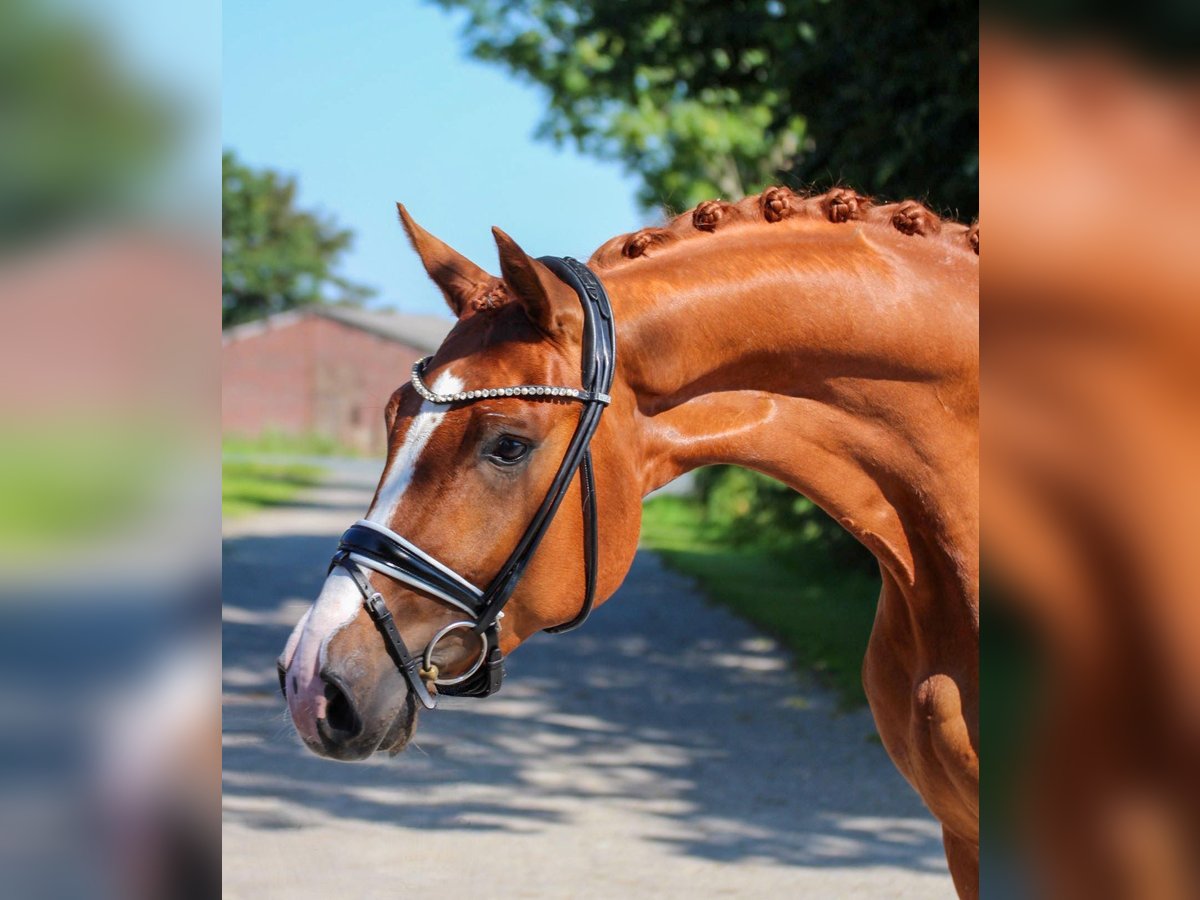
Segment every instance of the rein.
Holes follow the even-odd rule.
[[[543,257],[539,260],[575,291],[584,310],[581,389],[543,385],[526,385],[472,390],[443,395],[430,391],[422,377],[430,356],[414,364],[411,383],[425,402],[441,405],[461,405],[489,398],[510,397],[575,401],[583,404],[578,423],[549,489],[517,545],[486,588],[482,590],[393,530],[366,520],[359,520],[343,534],[328,571],[341,566],[352,578],[393,659],[419,701],[428,709],[436,708],[436,695],[485,697],[499,690],[504,676],[503,655],[499,646],[499,630],[504,608],[551,523],[578,471],[583,501],[585,589],[580,611],[569,621],[545,630],[550,633],[561,633],[576,628],[586,620],[594,604],[597,573],[598,538],[594,473],[589,445],[607,405],[615,371],[615,329],[610,301],[600,280],[585,265],[572,258]],[[405,584],[461,611],[467,618],[447,625],[435,634],[419,657],[409,652],[381,595],[370,585],[364,567]],[[481,652],[467,672],[454,678],[442,678],[433,660],[434,648],[448,633],[467,629],[481,638]]]

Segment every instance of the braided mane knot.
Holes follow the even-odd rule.
[[[939,233],[941,229],[940,219],[931,211],[921,204],[914,201],[905,201],[892,216],[892,225],[903,234],[927,236]]]
[[[623,256],[632,259],[643,256],[651,247],[667,243],[670,238],[669,232],[662,228],[646,228],[630,236],[623,249]]]
[[[781,221],[793,212],[791,202],[796,196],[788,189],[784,187],[771,187],[763,192],[760,199],[760,203],[763,215],[767,222],[773,223]]]
[[[825,202],[826,209],[825,213],[828,220],[834,223],[841,223],[860,218],[860,206],[864,206],[869,202],[867,198],[850,189],[844,188],[838,188],[831,191],[826,195]]]
[[[710,232],[715,230],[725,211],[726,204],[719,200],[709,200],[701,203],[694,209],[692,219],[693,225],[697,230]]]

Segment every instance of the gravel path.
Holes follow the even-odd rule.
[[[703,601],[689,582],[643,552],[620,592],[577,633],[534,638],[511,658],[503,692],[484,701],[448,700],[421,722],[416,746],[401,756],[345,765],[313,757],[295,739],[278,694],[273,662],[293,624],[317,593],[338,533],[365,509],[378,476],[377,462],[337,462],[326,483],[297,504],[226,523],[224,546],[224,898],[519,898],[870,897],[953,898],[938,827],[876,743],[869,713],[836,714],[831,696],[791,671],[778,647],[746,624]]]

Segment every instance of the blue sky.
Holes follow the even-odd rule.
[[[395,215],[394,201],[403,201],[419,223],[491,272],[498,270],[490,226],[499,225],[531,253],[585,257],[611,235],[641,227],[651,219],[635,205],[635,181],[615,163],[601,162],[532,138],[546,101],[538,87],[512,80],[503,69],[467,59],[459,35],[462,19],[418,0],[353,0],[345,2],[227,0],[223,8],[222,142],[251,165],[268,165],[299,177],[301,204],[329,213],[358,236],[341,269],[345,276],[380,289],[375,303],[414,312],[439,312],[445,305],[409,247]]]

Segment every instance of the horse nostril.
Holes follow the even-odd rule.
[[[282,662],[277,662],[277,671],[281,693],[285,701],[287,700],[287,695],[286,678],[287,672]]]
[[[362,724],[349,697],[342,687],[328,677],[322,676],[325,682],[324,693],[326,701],[326,712],[323,730],[327,732],[330,738],[343,741],[351,739],[359,734],[362,729]]]

